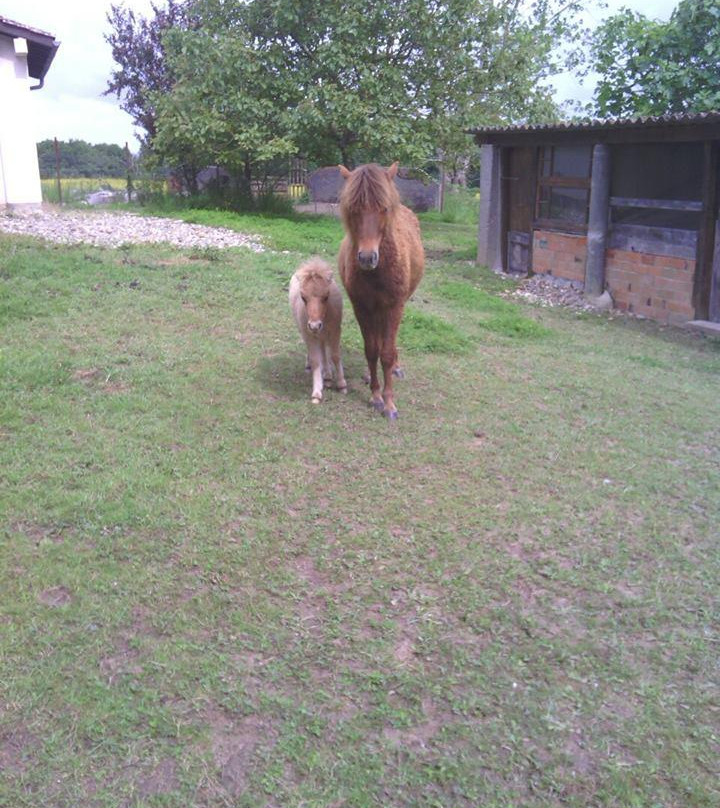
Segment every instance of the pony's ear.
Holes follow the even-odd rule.
[[[346,180],[348,179],[352,172],[343,165],[338,165],[338,167],[340,171],[342,177]]]
[[[399,164],[396,160],[387,170],[388,177],[392,180],[394,179],[398,171]]]

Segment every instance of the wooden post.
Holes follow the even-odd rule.
[[[58,196],[58,203],[62,205],[61,167],[59,143],[55,136],[54,141],[55,164],[56,172],[56,184]]]
[[[589,297],[598,297],[603,294],[605,282],[605,270],[609,215],[610,165],[609,147],[604,144],[596,144],[593,149],[589,207],[589,213],[585,275],[585,295]]]
[[[707,319],[712,322],[720,323],[720,219],[715,221],[714,234],[714,245],[710,286],[710,292]]]
[[[127,203],[131,202],[132,198],[133,190],[132,167],[132,158],[128,143],[126,141],[124,152],[125,150],[127,177]]]
[[[501,169],[501,147],[484,143],[481,147],[481,176],[477,263],[484,265],[495,271],[503,271],[502,255],[503,223],[503,207]]]
[[[702,196],[702,211],[699,225],[697,251],[692,301],[695,308],[695,319],[712,319],[719,316],[717,294],[713,295],[713,276],[716,270],[714,265],[715,243],[715,234],[718,204],[717,183],[717,175],[719,164],[718,149],[712,141],[705,141],[704,146],[704,162]]]
[[[439,183],[437,203],[438,212],[444,211],[445,187],[445,172],[444,153],[441,149],[438,156],[439,162]]]

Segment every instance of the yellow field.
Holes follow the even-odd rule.
[[[89,194],[101,190],[124,191],[127,186],[127,180],[123,178],[61,178],[62,203],[79,202]],[[53,203],[59,203],[59,198],[56,179],[41,179],[43,201]]]

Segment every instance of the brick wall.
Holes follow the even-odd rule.
[[[695,317],[692,299],[695,260],[621,250],[611,249],[606,252],[606,287],[610,292],[617,308],[669,324],[681,324]],[[581,236],[537,230],[533,235],[532,267],[534,272],[584,283],[587,238]]]
[[[547,274],[573,281],[584,282],[587,240],[585,236],[580,236],[539,230],[533,232],[533,243],[532,266],[534,273]]]
[[[606,252],[606,284],[617,308],[646,316],[658,321],[675,324],[686,322],[694,317],[694,308],[692,303],[693,280],[695,269],[695,260],[612,249]]]

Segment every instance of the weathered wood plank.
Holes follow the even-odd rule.
[[[692,211],[702,211],[703,207],[703,201],[685,200],[667,200],[653,199],[631,198],[612,196],[610,198],[610,205],[616,207],[625,207],[667,210]]]
[[[698,235],[696,231],[635,225],[616,225],[612,226],[609,237],[609,248],[649,254],[664,255],[695,260],[696,255]]]
[[[717,180],[719,162],[718,143],[709,141],[704,144],[704,165],[702,195],[703,207],[699,231],[697,257],[693,290],[693,302],[697,319],[709,319],[712,290],[713,260],[715,249],[715,225],[718,214],[718,203]]]

